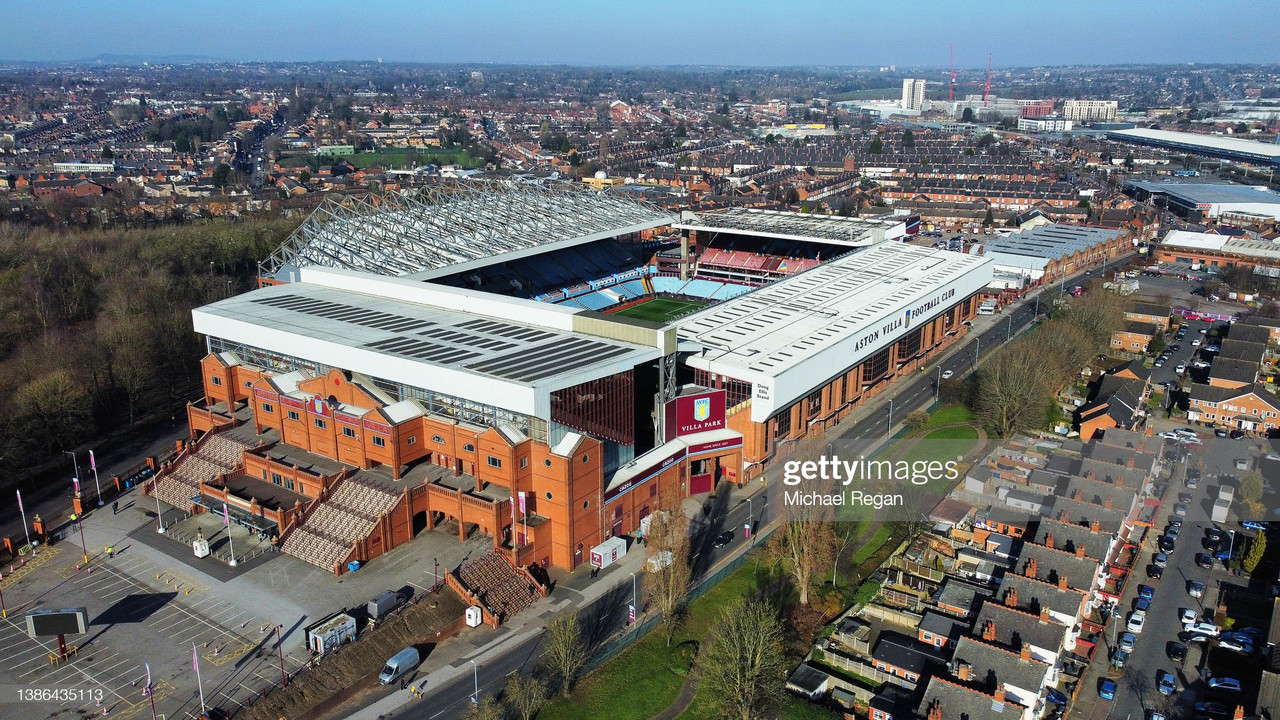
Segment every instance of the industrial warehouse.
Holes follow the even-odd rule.
[[[623,197],[580,190],[484,183],[361,205],[327,203],[262,266],[259,289],[197,308],[192,321],[209,346],[203,365],[204,399],[187,407],[192,443],[158,475],[158,498],[186,512],[228,504],[233,519],[277,540],[280,550],[338,575],[438,526],[494,538],[493,573],[523,573],[531,566],[573,569],[610,538],[636,535],[659,504],[711,492],[720,483],[747,483],[789,450],[788,441],[818,433],[962,336],[993,276],[993,259],[904,244],[915,223],[744,210],[679,217]],[[513,613],[532,599],[514,596],[504,607]]]

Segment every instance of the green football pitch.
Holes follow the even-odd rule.
[[[664,298],[656,298],[624,309],[612,314],[625,317],[656,322],[664,323],[703,307],[708,303]]]

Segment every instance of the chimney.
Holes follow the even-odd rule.
[[[1120,488],[1124,488],[1124,483],[1123,476],[1117,476],[1114,482],[1115,486]]]
[[[1067,577],[1063,574],[1059,574],[1058,581],[1058,588],[1065,591],[1068,587],[1067,582]]]
[[[1045,546],[1049,548],[1055,548],[1055,541],[1054,534],[1051,532],[1046,535],[1045,541]]]
[[[1126,468],[1131,468],[1131,469],[1135,467],[1133,455],[1126,456],[1125,465]]]
[[[1074,492],[1072,496],[1073,499],[1079,501],[1083,499],[1083,491],[1077,488]]]
[[[1041,621],[1046,622],[1050,621],[1050,617],[1048,608],[1042,605],[1040,609],[1039,618]]]
[[[958,664],[957,671],[957,677],[960,681],[967,682],[971,679],[972,668],[969,663],[962,661]]]
[[[1087,474],[1087,479],[1092,481],[1096,481],[1096,472],[1094,469],[1090,469]]]
[[[1001,703],[1005,702],[1005,693],[1004,684],[1000,683],[995,691],[994,696],[994,700]]]
[[[1097,533],[1100,529],[1100,522],[1094,519],[1091,523],[1091,532]]]
[[[996,637],[996,633],[995,622],[992,620],[988,620],[983,630],[982,639],[988,641],[994,641]]]
[[[1038,563],[1036,558],[1032,558],[1027,561],[1024,572],[1025,576],[1033,577],[1037,576]]]
[[[1234,720],[1243,720],[1245,713],[1244,707],[1241,705],[1237,705],[1233,716]]]
[[[941,708],[940,700],[935,700],[931,703],[927,716],[928,720],[943,720],[943,714]]]
[[[1104,500],[1103,506],[1107,509],[1112,509],[1112,498],[1108,495]]]
[[[1083,544],[1076,547],[1075,552],[1076,557],[1081,558],[1085,557],[1085,550]]]
[[[1031,658],[1030,649],[1030,645],[1025,644],[1021,647],[1020,654],[1020,658],[1024,661],[1029,661]]]
[[[1016,588],[1011,588],[1006,592],[1005,599],[1005,605],[1011,607],[1017,607],[1018,594]]]

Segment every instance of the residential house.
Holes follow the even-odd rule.
[[[1266,342],[1271,341],[1280,342],[1280,319],[1264,317],[1257,315],[1250,315],[1239,318],[1233,323],[1229,334],[1233,338],[1257,342]],[[1258,340],[1256,332],[1240,332],[1243,327],[1261,328],[1267,332],[1267,340]]]
[[[1146,400],[1149,396],[1149,387],[1146,381],[1116,375],[1106,374],[1094,387],[1093,397],[1076,411],[1075,423],[1082,439],[1090,440],[1112,428],[1119,427],[1130,429],[1143,423],[1147,416]]]
[[[786,689],[811,701],[817,700],[824,696],[828,691],[831,678],[827,673],[806,663],[801,663],[787,680]]]
[[[1255,432],[1269,432],[1280,426],[1280,400],[1255,384],[1232,388],[1196,384],[1191,387],[1188,414],[1188,421]]]
[[[1038,524],[1031,540],[1037,544],[1075,554],[1080,557],[1086,557],[1102,563],[1108,559],[1114,540],[1114,535],[1100,533],[1087,526],[1064,522],[1051,518],[1042,518]]]
[[[1149,302],[1136,301],[1128,304],[1124,312],[1124,320],[1147,324],[1154,324],[1162,331],[1167,331],[1170,325],[1171,309],[1169,305]]]
[[[998,601],[987,599],[979,612],[973,629],[986,643],[994,643],[1018,653],[1025,647],[1029,649],[1030,658],[1052,665],[1056,662],[1070,628],[1040,614],[1032,614],[1006,605]]]
[[[980,601],[993,595],[993,590],[987,586],[969,582],[952,576],[948,576],[932,599],[938,610],[962,618],[972,616],[977,610]]]
[[[1257,363],[1262,363],[1265,357],[1267,348],[1265,343],[1249,342],[1234,338],[1235,330],[1233,326],[1232,333],[1233,337],[1229,337],[1220,343],[1220,352],[1217,359],[1226,358]]]
[[[1092,591],[1098,584],[1100,561],[1056,548],[1052,548],[1030,542],[1023,542],[1015,569],[1023,574],[1051,584],[1058,585],[1065,579],[1067,587],[1083,591]]]
[[[1159,332],[1159,327],[1154,323],[1126,320],[1121,327],[1112,333],[1110,346],[1113,350],[1138,354],[1145,353],[1150,343]]]
[[[1219,356],[1213,359],[1208,376],[1208,384],[1212,386],[1231,389],[1237,389],[1257,383],[1260,363],[1226,358]]]
[[[1017,653],[969,636],[959,639],[952,657],[952,664],[955,669],[953,676],[955,682],[991,695],[1003,689],[1006,699],[1024,707],[1034,709],[1038,704],[1044,687],[1056,684],[1056,672],[1053,666],[1033,659],[1026,645]]]
[[[1067,628],[1062,645],[1069,650],[1074,649],[1079,622],[1086,617],[1090,606],[1089,593],[1067,587],[1068,578],[1064,573],[1059,576],[1058,583],[1052,584],[1009,571],[1003,578],[1000,589],[1000,598],[1006,605],[1057,623]]]
[[[938,648],[952,648],[962,635],[967,634],[972,628],[969,622],[944,613],[927,610],[917,628],[917,638],[920,642]]]
[[[1032,720],[1032,710],[1009,699],[1002,687],[991,695],[935,676],[929,682],[922,696],[917,712],[919,717],[930,720]]]
[[[913,638],[893,632],[882,632],[872,655],[872,662],[875,668],[902,680],[898,684],[913,689],[924,679],[935,674],[943,668],[943,662],[934,646],[923,644]]]

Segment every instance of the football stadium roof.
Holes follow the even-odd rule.
[[[1135,143],[1253,162],[1280,165],[1280,145],[1232,137],[1173,131],[1146,129],[1127,129],[1107,132],[1108,139]]]
[[[754,384],[752,420],[761,422],[817,386],[906,336],[912,329],[986,286],[991,281],[993,261],[988,258],[887,241],[678,319],[678,335],[696,353],[686,361],[691,366]]]
[[[905,225],[902,220],[888,221],[871,219],[745,208],[734,208],[721,211],[698,213],[686,212],[674,227],[678,229],[711,232],[719,231],[743,235],[805,241],[820,241],[847,246],[866,246],[905,234]],[[893,233],[895,227],[901,231]]]
[[[260,267],[260,276],[285,280],[296,280],[298,268],[313,266],[358,270],[379,275],[428,277],[447,268],[448,273],[541,252],[554,247],[566,247],[671,224],[678,219],[674,215],[632,199],[566,185],[533,185],[475,181],[428,188],[416,194],[333,198],[322,204]]]

